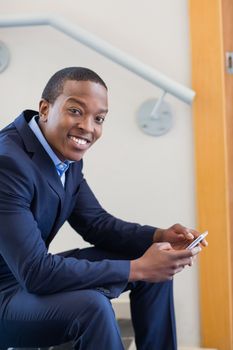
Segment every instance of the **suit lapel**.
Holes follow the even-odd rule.
[[[65,187],[63,191],[64,195],[64,200],[62,200],[60,210],[60,214],[57,218],[55,225],[51,233],[46,241],[46,245],[49,246],[49,245],[55,236],[57,232],[62,225],[67,219],[68,213],[70,210],[70,206],[72,206],[72,200],[74,200],[73,195],[73,190],[79,186],[82,179],[81,167],[81,163],[77,164],[78,163],[72,163],[66,173],[66,178]],[[60,184],[61,182],[59,178]]]
[[[64,189],[58,174],[57,173],[56,169],[54,164],[43,148],[41,153],[38,149],[32,157],[33,162],[34,162],[40,171],[41,173],[46,179],[49,185],[58,195],[61,201],[62,201],[63,203],[65,194]]]
[[[35,111],[31,111],[27,110],[17,118],[15,119],[14,124],[24,143],[26,149],[29,154],[31,154],[31,158],[32,160],[46,179],[50,186],[58,195],[62,203],[64,200],[65,194],[64,189],[56,170],[54,164],[49,156],[32,131],[28,125],[28,123],[33,116],[38,113]]]

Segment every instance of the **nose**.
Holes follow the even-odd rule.
[[[86,116],[82,116],[82,117],[79,121],[78,125],[79,129],[81,129],[86,132],[88,133],[92,133],[94,130],[94,123],[93,119],[91,115],[84,115]]]

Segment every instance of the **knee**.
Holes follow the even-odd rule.
[[[96,291],[89,291],[88,295],[89,303],[88,301],[89,307],[89,311],[90,309],[93,317],[93,313],[98,314],[104,316],[108,315],[112,315],[114,313],[113,310],[110,300],[104,295],[100,292]]]
[[[82,303],[81,313],[79,307],[79,313],[76,313],[74,304],[73,313],[70,324],[69,330],[69,334],[75,337],[80,336],[83,332],[87,332],[87,329],[91,330],[96,329],[96,324],[100,330],[102,326],[105,330],[110,327],[114,324],[115,317],[113,309],[109,299],[99,292],[93,290],[79,291],[79,300],[78,304]]]
[[[104,317],[109,316],[114,314],[110,300],[106,297],[100,292],[93,290],[83,290],[76,293],[76,298],[72,300],[72,304],[70,310],[72,315],[71,319],[77,319],[75,318],[81,319],[87,321],[93,320],[99,317]]]

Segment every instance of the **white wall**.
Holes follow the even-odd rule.
[[[110,112],[105,124],[103,137],[86,156],[85,171],[88,180],[103,206],[116,215],[125,219],[167,228],[178,221],[188,226],[195,227],[195,201],[193,139],[191,108],[171,96],[167,96],[167,101],[171,103],[174,115],[174,128],[164,136],[155,138],[144,135],[138,128],[135,119],[137,109],[146,99],[159,96],[161,91],[145,81],[49,27],[36,27],[34,28],[0,29],[0,39],[10,48],[11,60],[9,68],[0,75],[1,100],[0,109],[1,114],[0,123],[1,127],[7,124],[25,108],[37,108],[39,96],[48,78],[57,70],[66,66],[76,65],[85,66],[93,69],[101,75],[109,87],[110,103]],[[51,12],[56,13],[88,30],[161,72],[185,85],[190,87],[190,52],[187,0],[146,0],[142,1],[132,0],[101,0],[97,1],[59,0],[22,1],[14,0],[8,1],[0,0],[0,15],[8,14],[41,13]],[[197,265],[187,269],[175,278],[175,299],[179,344],[184,345],[199,345],[198,278]],[[54,252],[85,244],[65,226],[51,248]]]

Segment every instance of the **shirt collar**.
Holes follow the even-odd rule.
[[[43,134],[37,122],[38,118],[38,115],[35,115],[28,124],[31,129],[34,133],[37,138],[44,148],[52,160],[55,166],[56,166],[61,163],[61,161],[54,152],[48,143]],[[72,163],[72,161],[67,161],[70,163]]]

